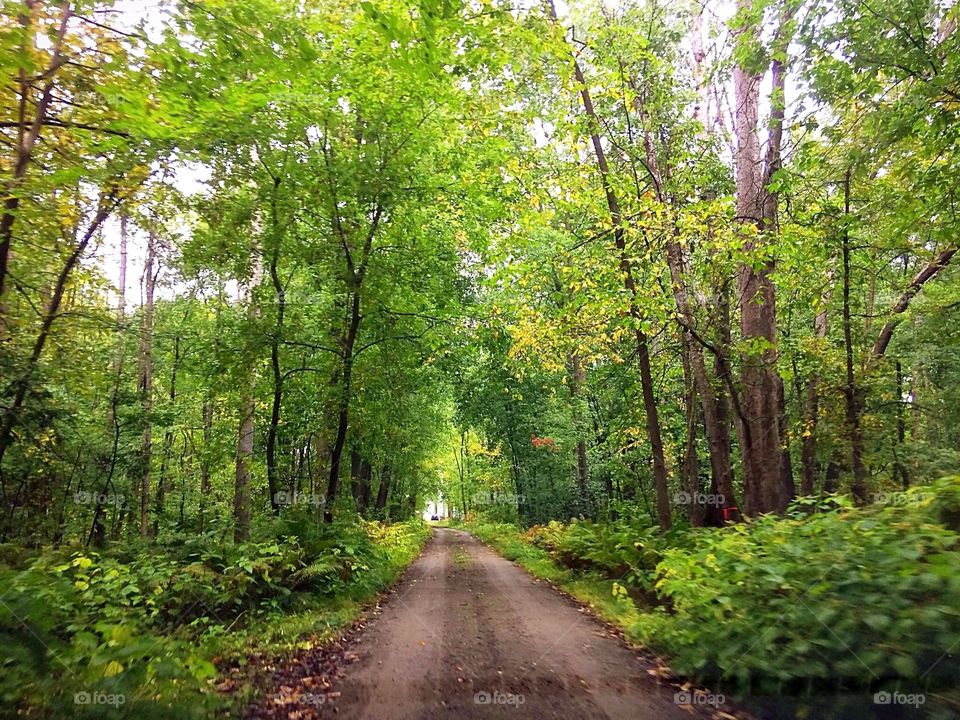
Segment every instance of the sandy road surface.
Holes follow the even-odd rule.
[[[683,708],[674,703],[675,688],[657,683],[646,670],[650,665],[569,600],[463,532],[438,528],[419,559],[412,565],[396,593],[387,602],[382,613],[365,628],[352,648],[355,660],[334,683],[335,698],[323,704],[323,716],[375,720],[462,718],[482,720],[532,718],[668,720],[711,716],[706,708]]]

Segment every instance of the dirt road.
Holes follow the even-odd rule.
[[[674,702],[675,687],[661,685],[646,670],[651,666],[568,599],[461,531],[438,528],[419,559],[412,565],[396,593],[387,602],[381,615],[371,622],[350,649],[353,662],[333,684],[333,698],[324,702],[323,716],[354,719],[384,720],[446,718],[489,720],[496,718],[620,718],[632,720],[670,720],[712,716],[706,707],[684,708]]]

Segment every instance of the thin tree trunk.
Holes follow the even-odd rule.
[[[356,262],[339,214],[339,210],[328,150],[323,149],[333,197],[331,217],[332,230],[339,238],[344,254],[350,300],[350,315],[342,342],[341,358],[340,389],[337,417],[337,431],[330,456],[330,467],[324,511],[324,521],[330,524],[333,520],[333,507],[339,491],[339,479],[341,462],[348,429],[351,398],[351,385],[356,342],[362,318],[361,309],[361,293],[374,242],[384,208],[379,202],[375,206],[370,224],[361,250],[359,263]]]
[[[273,375],[273,398],[270,423],[268,429],[266,447],[267,477],[272,512],[276,515],[281,511],[277,496],[280,490],[280,485],[276,468],[276,444],[282,404],[283,380],[279,356],[279,349],[283,327],[286,302],[285,293],[278,274],[279,238],[274,238],[276,245],[271,257],[270,274],[277,303],[277,318],[271,341],[271,364]]]
[[[254,452],[255,404],[253,393],[246,387],[240,408],[240,421],[237,446],[233,513],[235,523],[234,542],[244,542],[249,540],[251,516],[250,485],[252,474],[251,466]]]
[[[391,472],[389,466],[385,465],[381,468],[380,477],[380,482],[377,496],[374,508],[378,511],[382,511],[386,508],[390,483]]]
[[[361,479],[360,494],[358,503],[359,511],[362,516],[366,516],[368,509],[370,500],[373,468],[371,464],[365,460],[362,460],[361,467]]]
[[[685,335],[681,349],[683,362],[684,380],[684,407],[686,418],[686,441],[682,458],[682,471],[684,496],[687,501],[687,514],[692,527],[704,526],[706,508],[700,502],[699,460],[696,445],[697,411],[697,386],[691,367],[691,356],[693,348],[693,339]]]
[[[910,484],[909,472],[902,460],[901,456],[904,451],[906,429],[903,394],[903,375],[902,366],[899,360],[895,362],[896,393],[897,407],[897,444],[894,451],[894,479],[900,483],[903,489],[907,489]]]
[[[246,542],[250,535],[251,509],[250,487],[252,476],[252,465],[254,453],[255,412],[254,377],[249,373],[244,384],[240,410],[240,422],[237,443],[234,500],[234,542]],[[252,325],[260,315],[255,296],[255,291],[262,279],[262,260],[258,254],[254,260],[253,272],[248,291],[248,318]]]
[[[708,375],[702,349],[695,341],[694,325],[696,321],[688,291],[683,248],[678,240],[679,230],[674,221],[673,233],[667,237],[667,261],[671,279],[671,287],[685,338],[685,358],[692,370],[695,387],[694,394],[699,395],[712,472],[712,495],[723,497],[718,505],[711,504],[707,510],[716,520],[737,519],[729,429],[729,412],[723,414],[724,390],[718,396]],[[659,200],[666,205],[676,205],[676,201],[667,197],[664,182],[671,170],[668,164],[665,168],[658,155],[655,138],[648,124],[644,99],[632,78],[625,83],[634,91],[646,158],[645,170],[649,175]],[[705,55],[702,44],[702,10],[695,17],[692,32],[693,71],[697,88],[697,100],[694,110],[694,119],[704,123],[703,111],[707,104],[705,74],[703,67]],[[633,132],[629,114],[629,106],[625,106],[628,132],[633,141]],[[707,139],[706,127],[701,127],[699,131],[701,139]],[[623,62],[620,63],[621,77],[625,76]]]
[[[466,446],[466,439],[467,435],[466,431],[461,431],[460,446],[458,450],[454,453],[454,457],[458,473],[462,510],[462,516],[465,517],[469,509],[467,503],[465,488],[466,466],[467,455]]]
[[[855,382],[850,300],[850,252],[849,233],[845,222],[841,231],[843,276],[843,305],[842,312],[846,377],[844,389],[845,403],[845,416],[850,447],[853,477],[852,490],[855,500],[859,503],[865,503],[867,499],[867,483],[866,470],[863,460],[863,439],[860,421],[861,413],[860,393]],[[850,216],[850,173],[848,169],[844,182],[844,219]]]
[[[156,234],[152,227],[148,234],[148,245],[144,276],[145,301],[143,311],[140,353],[140,377],[139,388],[145,424],[143,435],[141,453],[140,502],[140,535],[147,538],[150,534],[149,521],[149,507],[151,491],[152,438],[153,378],[153,334],[156,250]]]
[[[168,474],[173,444],[174,433],[172,428],[166,428],[164,436],[162,460],[155,501],[155,514],[152,535],[158,537],[160,522],[165,512],[165,497],[168,484]],[[181,359],[180,350],[180,335],[174,337],[174,358],[171,371],[169,398],[171,409],[175,409],[177,373]]]
[[[106,528],[103,522],[105,500],[112,481],[118,455],[120,428],[117,418],[117,413],[123,366],[123,338],[126,303],[126,280],[128,260],[128,216],[124,212],[120,218],[118,304],[116,315],[116,327],[114,331],[114,349],[112,363],[113,386],[106,421],[107,433],[112,437],[112,448],[108,472],[101,491],[97,496],[95,508],[87,543],[101,549],[106,542]]]
[[[639,309],[632,265],[627,254],[622,212],[611,182],[607,159],[599,135],[599,121],[580,64],[571,53],[575,76],[584,110],[591,125],[591,141],[614,232],[614,238],[624,285],[630,297],[630,315],[635,325],[635,337],[648,436],[651,446],[658,521],[662,532],[669,530],[672,523],[668,484],[668,473],[665,459],[658,411],[653,386],[648,340],[641,324],[643,319]],[[555,23],[559,23],[553,0],[549,0],[550,15]]]
[[[733,389],[732,375],[728,358],[732,342],[730,299],[729,286],[727,281],[722,281],[715,291],[714,302],[716,310],[716,319],[718,350],[714,358],[713,375],[718,381],[715,392],[716,442],[720,447],[725,448],[728,454],[732,454],[731,405],[740,408]],[[721,521],[736,521],[741,519],[739,506],[726,506]],[[724,492],[717,477],[714,482],[719,492]],[[731,485],[734,479],[731,470]]]
[[[580,499],[579,505],[585,505],[588,512],[592,514],[588,483],[589,476],[586,445],[584,437],[583,417],[580,405],[582,388],[586,378],[586,372],[578,355],[574,353],[570,357],[570,389],[571,401],[573,409],[572,418],[577,440],[575,451],[577,486]]]
[[[699,396],[708,446],[712,475],[719,494],[724,497],[719,507],[732,510],[737,506],[733,483],[733,474],[728,422],[722,419],[720,409],[721,402],[708,375],[702,349],[695,341],[690,330],[695,322],[687,294],[682,248],[675,238],[668,240],[667,253],[675,302],[684,327],[685,347],[696,388],[694,394]]]
[[[363,514],[364,476],[366,464],[358,451],[354,447],[351,451],[351,490],[358,512]]]
[[[214,398],[212,390],[213,383],[212,378],[208,378],[207,386],[202,410],[203,420],[203,451],[200,468],[201,475],[200,482],[199,515],[199,529],[202,534],[206,527],[206,515],[207,499],[210,495],[211,489],[211,459],[213,435]],[[213,356],[215,361],[219,362],[221,323],[224,287],[221,280],[218,289],[217,304],[215,310],[215,331]]]
[[[809,379],[806,391],[804,428],[802,432],[801,449],[802,472],[801,489],[801,494],[808,497],[815,493],[816,478],[818,473],[816,456],[817,448],[817,430],[819,419],[819,373],[813,373]],[[830,294],[828,290],[823,299],[823,307],[814,319],[814,337],[820,341],[826,338],[828,327],[828,306]]]
[[[339,479],[341,462],[348,429],[351,394],[351,383],[354,359],[353,354],[361,320],[361,305],[360,288],[357,284],[352,291],[350,320],[343,345],[342,370],[340,381],[340,393],[337,430],[333,447],[331,448],[330,467],[324,512],[324,521],[330,524],[333,520],[333,507],[339,491]]]
[[[208,397],[204,402],[202,410],[203,420],[203,452],[200,463],[200,471],[199,528],[200,534],[205,531],[205,515],[207,499],[211,491],[210,457],[212,441],[213,407],[212,399]]]

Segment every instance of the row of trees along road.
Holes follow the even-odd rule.
[[[680,515],[696,526],[783,510],[797,496],[848,489],[857,500],[959,467],[956,227],[958,65],[956,10],[923,0],[894,0],[879,11],[853,1],[741,0],[718,15],[702,6],[652,2],[574,7],[560,16],[551,2],[518,9],[496,0],[294,4],[271,0],[211,5],[173,1],[145,17],[93,0],[50,3],[8,1],[0,34],[3,209],[0,219],[0,536],[27,544],[92,543],[171,532],[217,532],[245,541],[255,524],[288,512],[404,518],[441,491],[463,514],[506,494],[523,521],[647,511],[665,531]]]

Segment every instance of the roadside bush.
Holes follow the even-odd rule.
[[[686,541],[686,531],[678,530],[661,536],[657,527],[637,522],[620,521],[609,523],[596,523],[589,521],[573,520],[567,525],[554,521],[546,525],[535,525],[524,533],[524,539],[534,545],[545,550],[562,565],[571,569],[595,572],[640,593],[648,593],[652,591],[656,565],[662,560],[664,550]]]
[[[556,521],[551,521],[546,525],[534,525],[525,531],[524,536],[527,541],[536,546],[549,552],[555,552],[563,538],[566,529],[563,523]]]
[[[200,648],[203,640],[224,635],[249,621],[327,598],[367,597],[387,586],[420,549],[430,530],[421,522],[389,526],[369,521],[322,526],[313,519],[311,527],[294,519],[271,528],[278,536],[236,545],[220,545],[213,536],[185,538],[181,541],[118,552],[47,551],[20,565],[0,567],[0,634],[5,646],[0,683],[0,708],[15,708],[16,717],[46,716],[66,712],[71,716],[126,717],[160,712],[164,692],[173,704],[185,683],[199,693],[189,711],[178,709],[173,716],[208,716],[202,693],[216,700],[208,684],[218,671]],[[123,695],[131,700],[122,706],[76,707],[71,688]],[[143,700],[143,709],[133,709],[136,698]]]
[[[714,684],[722,681],[758,691],[779,692],[817,687],[862,686],[866,677],[874,687],[896,680],[934,686],[953,682],[960,667],[955,651],[960,642],[960,542],[955,521],[960,503],[960,481],[953,479],[893,495],[887,504],[784,518],[769,516],[727,528],[696,531],[691,548],[668,549],[656,569],[656,591],[668,606],[645,616],[633,629],[635,637],[669,655],[676,670]]]

